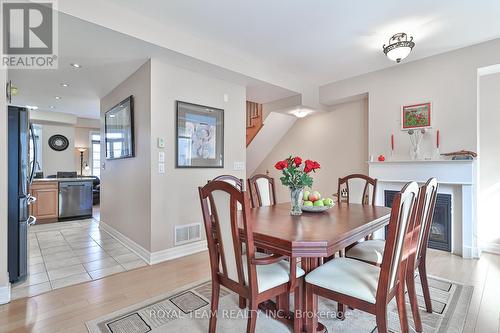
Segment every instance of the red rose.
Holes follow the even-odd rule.
[[[309,172],[313,171],[314,167],[313,169],[313,164],[314,162],[310,160],[306,160],[305,163],[304,171],[305,173],[309,173]]]
[[[296,167],[299,167],[301,165],[302,161],[302,159],[301,158],[297,156],[298,157],[296,157],[293,159]]]
[[[280,161],[275,164],[275,168],[278,170],[283,170],[283,169],[288,167],[288,162],[285,160],[281,161]]]

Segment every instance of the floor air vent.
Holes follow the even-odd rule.
[[[199,240],[201,240],[201,224],[199,223],[194,223],[196,224],[183,225],[179,226],[175,226],[175,246],[180,245],[191,242]]]

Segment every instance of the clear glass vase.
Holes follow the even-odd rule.
[[[301,203],[302,205],[303,191],[304,187],[290,187],[291,203],[291,209],[290,214],[294,216],[298,216],[302,214]]]

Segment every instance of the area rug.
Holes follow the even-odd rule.
[[[211,292],[211,285],[210,280],[188,286],[167,294],[155,297],[88,322],[86,323],[89,333],[140,333],[149,332],[204,333],[208,332]],[[417,282],[417,292],[424,332],[441,333],[462,333],[474,287],[440,279],[430,276],[429,281],[433,309],[433,313],[428,313],[423,309],[424,303],[421,287]],[[375,316],[356,310],[348,310],[343,321],[336,319],[336,312],[337,306],[335,302],[319,297],[319,308],[320,322],[326,326],[329,332],[364,333],[370,333],[377,332]],[[222,287],[219,304],[219,316],[217,326],[217,332],[232,333],[246,331],[246,311],[238,309],[238,296]],[[291,328],[259,311],[256,332],[291,333]],[[399,322],[396,305],[394,301],[388,307],[389,328],[392,333],[400,332]],[[408,318],[413,329],[413,324],[409,304],[407,304]]]

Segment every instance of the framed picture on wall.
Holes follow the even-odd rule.
[[[106,158],[108,160],[128,158],[135,156],[134,143],[134,120],[133,113],[134,109],[133,96],[130,96],[116,105],[105,113],[105,136]]]
[[[401,120],[402,130],[406,130],[422,128],[431,128],[431,104],[429,101],[428,103],[414,104],[412,105],[402,106],[401,116]]]
[[[176,125],[176,168],[223,168],[224,164],[224,110],[196,104],[178,101],[176,103],[177,114]]]

